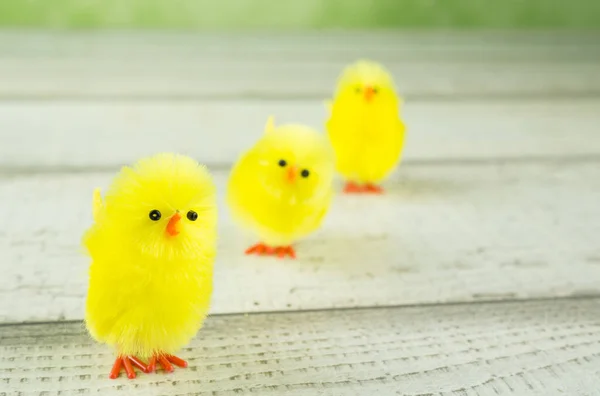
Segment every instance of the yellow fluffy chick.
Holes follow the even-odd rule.
[[[391,76],[384,67],[371,61],[361,60],[347,67],[340,77],[334,99],[329,106],[331,114],[326,126],[330,140],[335,151],[337,171],[346,179],[346,185],[344,191],[350,193],[363,192],[382,193],[379,183],[387,177],[399,162],[404,142],[405,126],[400,119],[399,109],[400,101],[395,91],[394,84]]]
[[[227,198],[232,215],[235,220],[258,236],[260,242],[247,250],[245,254],[263,254],[296,257],[292,243],[314,231],[320,226],[329,207],[332,197],[332,181],[334,172],[333,153],[325,136],[307,127],[299,125],[283,125],[276,127],[271,116],[267,123],[264,134],[250,150],[243,154],[233,168],[228,185]]]
[[[86,325],[93,338],[114,348],[117,356],[109,377],[116,378],[124,367],[128,378],[136,378],[132,364],[145,372],[153,372],[158,362],[166,371],[173,371],[172,363],[185,368],[187,363],[173,354],[195,336],[207,314],[212,291],[213,263],[215,257],[217,214],[214,183],[206,168],[189,157],[166,153],[142,159],[131,167],[123,167],[102,199],[99,189],[94,192],[93,204],[94,224],[84,235],[83,243],[91,257],[85,319]]]

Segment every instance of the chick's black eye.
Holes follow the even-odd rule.
[[[187,218],[191,221],[196,221],[198,217],[198,214],[194,211],[191,210],[187,212]]]
[[[360,87],[356,87],[358,88],[355,88],[355,92],[358,94],[359,93],[361,93],[362,89]]]
[[[160,211],[156,210],[151,210],[149,214],[149,218],[154,221],[158,221],[161,217],[161,215]]]
[[[377,94],[379,90],[377,89],[379,88],[375,87],[373,89],[373,93]]]
[[[284,167],[288,164],[287,163],[285,160],[281,159],[282,160],[279,160],[278,164],[280,167]]]
[[[305,178],[307,178],[309,176],[310,172],[306,169],[305,169],[301,171],[301,176]]]

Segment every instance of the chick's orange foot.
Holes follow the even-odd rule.
[[[344,188],[344,193],[359,193],[364,192],[364,191],[363,187],[353,182],[347,182]]]
[[[283,259],[286,255],[292,258],[296,258],[295,251],[292,246],[280,246],[274,247],[268,246],[262,243],[257,244],[252,246],[245,251],[245,254],[250,255],[250,254],[265,255],[275,255]]]
[[[377,185],[368,183],[368,184],[361,185],[354,182],[347,182],[344,188],[344,193],[364,193],[379,194],[383,193],[383,188]]]
[[[162,367],[164,371],[169,372],[174,371],[173,364],[182,368],[187,368],[188,364],[186,361],[176,356],[172,355],[162,354],[164,355],[157,355],[151,358],[147,368],[147,372],[151,373],[156,370],[156,365],[158,364]]]
[[[115,361],[108,377],[115,380],[119,375],[122,369],[124,369],[128,378],[132,379],[136,378],[136,374],[133,367],[134,366],[138,367],[142,372],[148,372],[148,368],[141,360],[134,356],[118,356]]]
[[[382,194],[383,192],[383,188],[380,186],[372,184],[367,184],[365,187],[365,191],[368,193]]]

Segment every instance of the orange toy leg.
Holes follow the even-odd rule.
[[[365,187],[365,191],[370,193],[381,194],[383,193],[383,188],[380,186],[372,184],[367,184]]]
[[[133,379],[137,377],[134,370],[132,364],[137,367],[144,372],[148,372],[147,366],[140,360],[136,357],[132,356],[120,356],[116,358],[116,359],[109,375],[109,378],[114,379],[118,377],[122,368],[124,369],[128,378]]]
[[[292,258],[296,258],[295,251],[292,246],[285,246],[271,247],[261,243],[249,247],[244,253],[248,255],[252,254],[265,255],[276,255],[280,258],[284,258],[286,255]]]
[[[269,247],[266,245],[262,243],[258,243],[258,244],[252,246],[245,251],[245,254],[249,255],[252,254],[256,254],[260,255],[265,254],[272,254],[273,252],[273,248]]]
[[[174,370],[172,364],[173,364],[182,368],[186,368],[188,365],[186,361],[180,358],[173,355],[158,355],[153,357],[152,357],[148,366],[148,372],[154,372],[156,369],[156,365],[157,363],[161,365],[163,369],[167,372],[171,372]]]
[[[356,183],[350,181],[348,182],[347,182],[344,188],[344,193],[360,193],[365,191],[361,186]]]
[[[292,246],[282,246],[284,247],[279,247],[275,248],[275,252],[278,256],[279,258],[283,258],[287,255],[291,257],[293,259],[297,258],[296,257],[295,251]]]

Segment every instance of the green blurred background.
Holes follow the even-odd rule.
[[[532,28],[600,28],[600,0],[0,0],[0,27],[89,28],[171,28],[186,29],[311,28]]]

